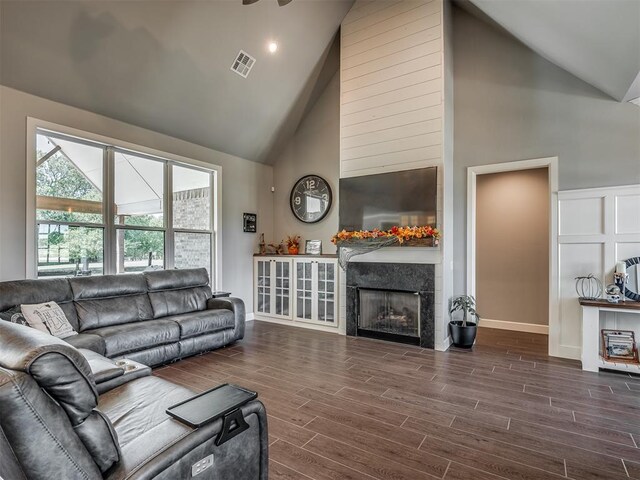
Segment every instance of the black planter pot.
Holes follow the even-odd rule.
[[[477,329],[477,324],[467,322],[467,326],[462,326],[463,321],[450,321],[449,326],[453,345],[460,348],[471,348],[473,345],[476,337]]]

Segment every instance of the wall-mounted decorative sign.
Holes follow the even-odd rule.
[[[257,219],[257,214],[251,213],[243,213],[243,231],[250,233],[256,233]]]

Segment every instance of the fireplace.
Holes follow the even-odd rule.
[[[346,277],[346,334],[352,336],[364,336],[399,342],[419,345],[426,348],[434,348],[435,290],[435,265],[429,264],[355,262],[348,262]]]
[[[383,290],[367,288],[358,288],[357,332],[358,336],[365,336],[390,340],[404,343],[419,344],[420,336],[420,298],[418,292],[409,292],[390,290]]]

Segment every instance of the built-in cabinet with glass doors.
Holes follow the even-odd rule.
[[[258,318],[274,319],[333,327],[338,327],[338,306],[337,302],[338,288],[338,267],[336,258],[305,256],[288,257],[278,256],[255,256],[254,260],[255,294],[255,313]]]

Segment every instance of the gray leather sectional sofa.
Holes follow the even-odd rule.
[[[268,441],[266,411],[260,401],[252,401],[239,408],[249,428],[223,442],[225,426],[222,417],[198,428],[191,428],[167,415],[166,408],[195,396],[196,392],[153,375],[148,365],[154,366],[225,345],[243,337],[245,317],[243,301],[232,298],[213,299],[205,269],[148,272],[144,274],[63,279],[25,280],[0,283],[0,312],[19,305],[56,301],[78,334],[62,340],[35,329],[0,320],[0,478],[4,480],[147,479],[177,480],[195,478],[199,480],[268,480]],[[212,461],[205,471],[200,465],[206,458]]]
[[[64,339],[75,347],[91,350],[111,359],[127,358],[153,367],[167,362],[224,346],[244,337],[245,323],[244,302],[234,298],[212,298],[207,270],[196,269],[156,271],[139,274],[0,282],[0,312],[25,304],[35,304],[53,301],[60,305],[70,323],[79,334]]]

